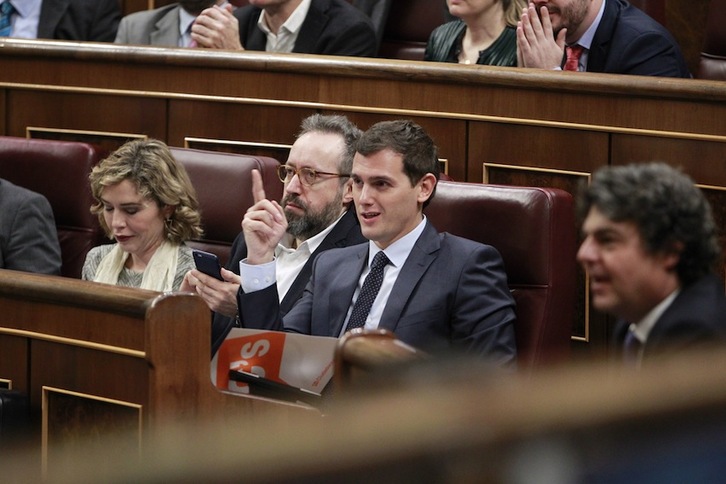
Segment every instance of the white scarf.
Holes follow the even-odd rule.
[[[177,269],[178,255],[178,246],[165,240],[155,251],[144,271],[140,288],[165,292],[173,290],[173,284]],[[117,284],[119,276],[124,268],[129,254],[121,249],[117,243],[113,248],[101,261],[96,271],[94,281],[109,284]]]

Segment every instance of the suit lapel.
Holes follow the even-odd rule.
[[[320,35],[329,21],[330,20],[327,14],[330,4],[330,0],[312,0],[309,11],[302,25],[293,50],[294,53],[315,53],[315,45]]]
[[[587,72],[603,72],[605,68],[605,63],[608,55],[610,42],[615,26],[617,18],[619,15],[619,8],[617,2],[612,0],[606,2],[602,18],[593,38],[588,56],[587,67]]]
[[[355,210],[351,208],[347,211],[308,259],[286,294],[280,304],[280,309],[283,315],[287,313],[302,295],[307,284],[312,274],[312,266],[315,258],[324,251],[333,248],[344,247],[348,245],[347,240],[349,231],[357,224]]]
[[[401,315],[409,300],[412,293],[431,264],[436,259],[440,245],[440,241],[438,233],[431,223],[427,222],[425,229],[415,244],[402,269],[395,283],[385,307],[379,323],[379,328],[394,331],[400,319]]]
[[[50,39],[54,38],[55,31],[61,18],[69,6],[70,0],[43,0],[41,7],[41,11],[39,20],[37,37]]]
[[[341,332],[343,323],[348,312],[353,295],[357,287],[360,276],[363,270],[363,266],[367,261],[367,256],[369,248],[368,244],[361,244],[358,250],[353,257],[342,259],[338,265],[337,275],[339,275],[329,282],[331,288],[329,292],[329,312],[330,336],[337,337]]]
[[[150,41],[151,45],[173,46],[178,46],[180,37],[179,26],[179,9],[182,7],[177,7],[172,9],[165,15],[159,19],[154,26],[155,28],[150,34]]]

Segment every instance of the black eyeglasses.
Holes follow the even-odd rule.
[[[342,177],[351,177],[347,174],[341,174],[318,171],[308,167],[304,167],[297,169],[288,165],[280,165],[278,168],[278,176],[283,183],[289,182],[296,175],[297,175],[301,183],[306,186],[311,186],[320,181],[322,175],[341,178]]]

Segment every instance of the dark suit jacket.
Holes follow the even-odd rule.
[[[379,327],[394,332],[399,339],[415,347],[434,353],[461,349],[484,357],[500,365],[514,364],[516,356],[514,328],[514,302],[509,290],[501,257],[495,248],[445,233],[439,234],[431,224],[427,223],[425,230],[416,242],[395,283],[384,310]],[[311,280],[302,299],[282,318],[279,311],[275,286],[247,294],[240,291],[238,299],[241,323],[245,327],[288,331],[321,336],[339,336],[361,273],[368,258],[368,244],[327,251],[316,259]]]
[[[0,179],[0,268],[58,275],[60,274],[62,260],[53,213],[50,204],[44,196]]]
[[[648,336],[643,352],[643,363],[656,354],[666,351],[677,351],[701,344],[708,344],[726,340],[726,296],[720,279],[714,275],[708,275],[693,283],[684,287],[654,326]],[[617,321],[613,334],[614,354],[616,360],[622,353],[623,344],[629,325],[626,321]]]
[[[667,30],[640,10],[623,0],[607,0],[603,16],[594,36],[587,62],[587,71],[607,73],[687,78],[691,77],[679,46]]]
[[[376,35],[370,19],[363,13],[345,0],[312,0],[310,8],[299,33],[293,52],[298,53],[374,57],[376,53]],[[256,26],[262,10],[251,5],[237,9],[234,14],[239,21],[240,41],[246,50],[266,51],[266,35]]]
[[[93,41],[114,42],[119,22],[122,16],[118,0],[43,0],[40,14],[37,37],[43,39],[50,39],[84,41]]]
[[[129,44],[163,46],[178,47],[180,37],[179,24],[181,6],[176,3],[151,10],[146,10],[133,13],[122,18],[115,40],[116,43]]]
[[[343,216],[310,257],[303,267],[279,305],[279,310],[284,316],[302,296],[305,288],[310,279],[312,272],[313,262],[320,253],[329,249],[346,247],[367,242],[361,233],[355,210],[351,208]],[[235,323],[235,319],[214,312],[212,324],[212,356],[215,353]],[[236,238],[232,246],[230,259],[227,265],[227,269],[239,275],[239,262],[247,257],[247,249],[243,234],[241,232]]]

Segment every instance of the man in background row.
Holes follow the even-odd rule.
[[[375,57],[377,48],[376,34],[371,20],[361,11],[344,0],[250,0],[250,5],[234,10],[229,6],[222,8],[209,8],[203,11],[192,28],[192,38],[201,47],[239,50]]]
[[[533,0],[523,12],[517,29],[518,65],[524,67],[607,73],[689,78],[691,77],[679,46],[667,30],[643,12],[624,0]]]
[[[61,255],[53,213],[50,204],[44,196],[13,184],[0,178],[0,268],[39,273],[59,275],[61,268]]]
[[[284,184],[283,200],[279,203],[284,212],[287,225],[286,231],[277,234],[268,242],[273,245],[277,266],[277,289],[281,313],[286,314],[301,297],[310,277],[314,260],[323,251],[336,247],[344,247],[365,242],[353,207],[349,177],[356,144],[362,132],[344,116],[315,114],[303,120],[300,131],[292,147],[286,164],[280,167],[280,177]],[[236,325],[237,295],[240,285],[239,262],[247,257],[248,248],[242,232],[233,243],[227,270],[222,271],[225,283],[195,270],[187,274],[182,290],[195,290],[214,312],[212,328],[212,353],[216,352],[230,329]]]
[[[119,22],[122,16],[118,0],[1,0],[0,5],[0,37],[7,37],[67,40],[112,42],[115,38]]]
[[[191,37],[191,28],[197,16],[205,9],[216,5],[220,6],[229,3],[225,0],[182,0],[177,3],[173,3],[156,9],[136,12],[126,16],[121,20],[115,42],[126,44],[178,47],[196,47]]]
[[[726,341],[726,298],[721,280],[712,272],[721,253],[709,204],[702,193],[689,178],[666,164],[653,163],[601,168],[595,174],[591,184],[581,195],[579,208],[582,216],[586,216],[582,229],[584,240],[578,252],[578,260],[589,273],[591,298],[595,308],[620,318],[614,329],[613,342],[616,356],[621,354],[627,363],[637,367],[659,352],[679,350],[701,344]]]

